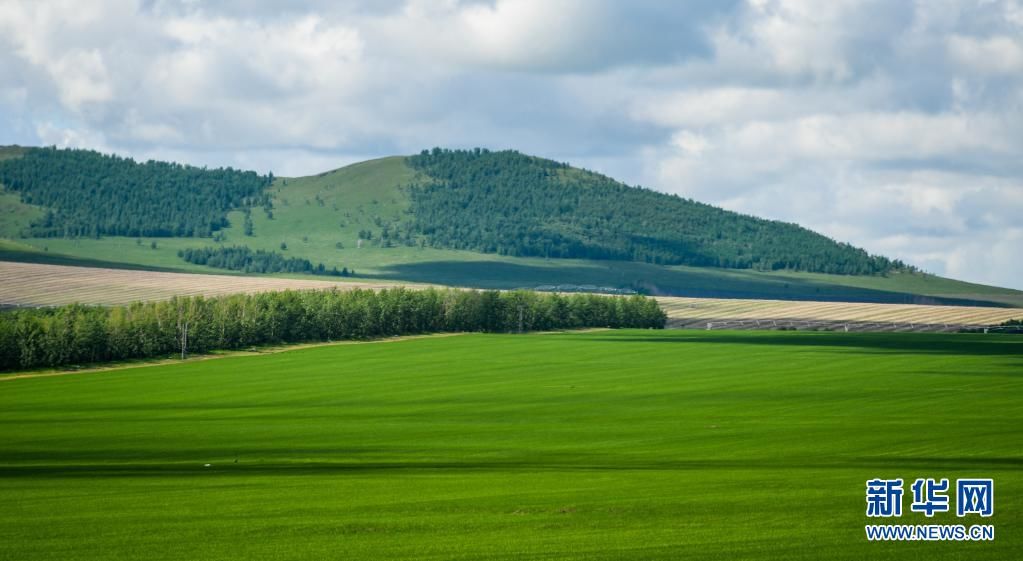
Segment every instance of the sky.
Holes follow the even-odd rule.
[[[945,276],[1023,289],[1023,0],[746,0],[653,1],[649,0],[290,0],[0,0],[0,144],[68,146],[202,165],[238,167],[289,176],[317,173],[371,157],[414,153],[432,146],[509,148],[596,170],[621,180],[757,216],[795,222],[838,239]]]

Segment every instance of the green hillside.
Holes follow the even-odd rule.
[[[835,241],[794,224],[760,219],[663,193],[628,186],[610,178],[553,161],[527,156],[514,151],[491,152],[486,150],[434,150],[408,158],[408,164],[434,180],[411,188],[413,227],[435,246],[520,256],[630,260],[657,264],[707,266],[743,269],[786,270],[848,274],[878,274],[908,269],[905,265]]]
[[[28,229],[31,223],[45,216],[45,209],[24,203],[18,193],[9,191],[0,180],[0,237],[7,238],[14,238],[19,236]],[[11,159],[20,158],[26,149],[16,146],[0,146],[0,163]]]
[[[636,289],[654,294],[889,302],[964,303],[1023,306],[1023,292],[956,281],[907,271],[893,271],[885,275],[838,275],[787,270],[769,271],[657,264],[625,260],[524,257],[433,246],[429,236],[418,233],[409,196],[410,184],[419,190],[439,181],[409,166],[405,157],[391,157],[363,162],[318,175],[299,178],[277,178],[265,192],[267,202],[227,212],[227,223],[211,237],[180,237],[22,238],[17,235],[44,210],[24,205],[12,192],[0,194],[1,259],[67,263],[99,264],[220,273],[226,270],[188,263],[178,256],[179,249],[240,246],[280,253],[283,257],[307,259],[330,268],[354,270],[358,277],[488,288],[536,287],[543,285],[589,285]],[[251,235],[246,235],[246,216],[251,224]]]
[[[45,214],[31,222],[27,234],[36,237],[97,237],[101,235],[208,236],[228,223],[225,214],[230,209],[251,204],[261,197],[273,178],[227,168],[210,169],[156,161],[138,163],[131,159],[105,155],[89,150],[64,150],[53,148],[25,148],[18,157],[0,160],[0,180],[9,190],[19,194],[23,202],[45,208]]]

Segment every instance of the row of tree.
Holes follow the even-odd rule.
[[[408,186],[415,234],[425,235],[432,246],[520,256],[630,260],[669,265],[679,264],[765,270],[783,269],[844,274],[877,274],[908,268],[903,264],[831,239],[794,224],[756,218],[671,195],[628,186],[601,175],[512,151],[434,149],[406,159],[409,165],[428,178]]]
[[[349,277],[353,274],[346,266],[339,270],[335,266],[329,269],[321,262],[315,265],[307,259],[296,257],[288,257],[272,251],[254,250],[245,246],[233,246],[231,247],[217,247],[189,248],[178,251],[178,256],[190,263],[249,273],[276,273],[280,272]]]
[[[358,339],[435,332],[506,332],[593,327],[663,328],[666,316],[654,300],[640,296],[616,297],[587,294],[564,295],[523,291],[505,292],[444,289],[411,290],[396,288],[378,291],[364,290],[293,291],[233,295],[213,298],[190,297],[111,308],[72,305],[49,309],[22,309],[0,313],[0,369],[7,370],[82,364],[116,360],[199,353],[220,349],[238,349],[267,344]]]
[[[98,237],[102,235],[117,235],[137,237],[207,236],[228,225],[227,212],[236,207],[270,206],[270,195],[264,190],[273,180],[273,176],[227,168],[209,169],[157,161],[138,163],[131,159],[86,150],[45,148],[28,148],[18,157],[0,161],[0,183],[19,194],[24,202],[46,208],[44,216],[31,224],[28,235],[43,237]]]
[[[1023,334],[1023,319],[1012,319],[1004,322],[996,326],[985,328],[965,328],[960,330],[961,332],[968,333],[987,333],[992,332],[1004,334]]]

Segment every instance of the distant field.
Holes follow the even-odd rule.
[[[167,299],[175,295],[213,295],[286,289],[363,288],[377,288],[394,285],[386,282],[335,281],[231,275],[195,274],[80,267],[0,261],[0,306],[60,305],[74,302],[105,305],[126,304],[134,301]],[[708,321],[745,319],[868,322],[888,322],[902,324],[952,324],[991,325],[1023,317],[1023,310],[1016,308],[874,304],[852,303],[657,297],[669,316],[669,326],[703,328]]]
[[[199,559],[576,559],[1005,560],[1018,558],[1023,528],[1023,338],[994,335],[966,335],[655,331],[606,331],[547,335],[469,335],[372,345],[348,344],[280,353],[95,373],[0,381],[0,559],[194,560]],[[864,536],[866,479],[988,477],[995,479],[995,516],[983,519],[938,513],[932,519],[910,511],[908,490],[899,524],[994,524],[997,540],[986,543],[868,543]]]
[[[717,320],[719,327],[755,327],[737,322],[729,324],[720,320],[796,320],[810,322],[845,322],[854,327],[860,324],[871,324],[877,327],[885,323],[895,324],[900,328],[908,328],[910,324],[947,325],[996,325],[1011,319],[1023,319],[1023,310],[1014,308],[852,303],[726,299],[672,298],[657,298],[669,316],[669,326],[701,328]],[[771,326],[770,321],[765,321],[764,326]]]
[[[222,275],[208,275],[80,267],[0,261],[0,306],[33,306],[75,303],[106,305],[126,304],[136,301],[162,300],[177,295],[202,295],[209,296],[291,289],[366,288],[382,288],[393,284],[378,282],[339,282],[299,279]]]

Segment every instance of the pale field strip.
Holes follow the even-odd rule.
[[[203,295],[207,296],[293,289],[380,289],[397,285],[389,282],[340,282],[324,280],[160,272],[65,266],[0,261],[0,306],[49,306],[73,303],[104,305],[119,305],[139,301],[165,300],[175,296]],[[1009,308],[768,300],[656,297],[666,312],[672,325],[698,324],[700,320],[803,320],[808,321],[907,324],[995,325],[1011,319],[1023,318],[1023,309]],[[408,285],[413,288],[426,285]]]
[[[671,318],[743,319],[786,318],[835,321],[929,323],[996,323],[1023,315],[1023,310],[976,307],[961,307],[884,304],[821,303],[780,301],[699,301],[694,309],[692,300],[679,305],[675,298],[664,304]]]
[[[203,295],[208,296],[269,291],[337,288],[341,290],[360,288],[379,289],[396,285],[382,282],[340,282],[302,279],[196,274],[127,270],[9,262],[0,262],[0,306],[49,306],[76,303],[102,305],[121,305],[138,301],[165,300],[175,296]]]
[[[713,320],[753,320],[776,319],[840,322],[918,324],[995,325],[1011,319],[1023,318],[1023,309],[1009,308],[925,305],[759,300],[714,299],[671,297],[657,297],[673,324],[704,319]]]

